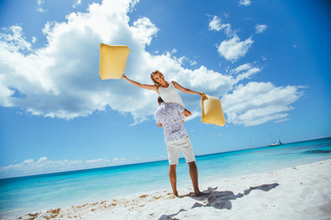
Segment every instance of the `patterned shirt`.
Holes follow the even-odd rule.
[[[164,135],[164,141],[167,142],[178,140],[188,135],[182,122],[180,117],[180,113],[184,112],[184,107],[176,103],[165,103],[163,102],[158,108],[155,113],[155,119],[157,123],[161,123],[163,127]]]

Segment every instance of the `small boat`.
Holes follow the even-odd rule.
[[[279,146],[279,145],[283,145],[283,144],[279,139],[278,142],[275,142],[268,146],[270,147]]]

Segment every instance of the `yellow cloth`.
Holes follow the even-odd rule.
[[[220,99],[218,98],[207,95],[204,95],[201,99],[201,105],[202,109],[201,120],[203,123],[207,123],[223,126],[225,125],[225,120]]]
[[[100,67],[99,74],[102,80],[107,79],[120,79],[122,76],[125,70],[128,54],[129,56],[130,50],[127,46],[112,46],[100,43]]]

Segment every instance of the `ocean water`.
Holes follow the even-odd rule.
[[[168,177],[168,161],[153,162],[137,164],[67,172],[6,179],[0,179],[0,218],[5,218],[44,210],[69,207],[73,205],[78,205],[92,202],[122,198],[135,194],[139,195],[153,191],[171,189]],[[199,172],[199,182],[205,184],[218,178],[226,178],[263,172],[273,171],[278,169],[310,163],[328,159],[331,159],[331,138],[326,138],[293,143],[286,144],[274,147],[265,147],[214,154],[209,155],[197,156],[196,161]],[[188,168],[183,159],[180,159],[180,163],[177,167],[177,184],[179,189],[182,187],[191,187]]]

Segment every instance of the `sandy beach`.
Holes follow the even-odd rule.
[[[61,208],[26,214],[15,219],[126,219],[139,219],[143,220],[148,219],[200,219],[256,219],[331,219],[331,159],[319,162],[292,167],[270,172],[231,178],[226,179],[221,177],[212,182],[207,183],[200,179],[200,189],[207,195],[200,197],[195,197],[190,194],[192,189],[186,189],[178,187],[181,198],[173,197],[170,190],[170,183],[167,190],[123,198],[119,199],[79,205],[66,208]]]

